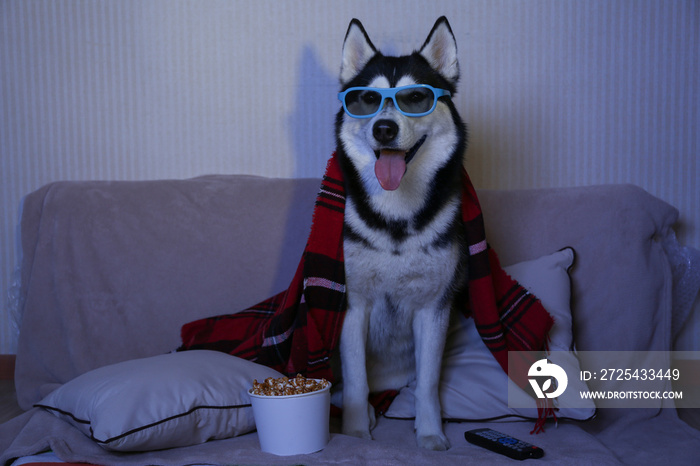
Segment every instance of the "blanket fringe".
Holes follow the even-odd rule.
[[[544,432],[545,430],[544,426],[548,418],[553,418],[555,422],[555,426],[559,423],[556,414],[556,409],[553,405],[551,399],[547,398],[545,399],[537,399],[536,401],[538,413],[538,418],[533,429],[529,434],[538,434]]]

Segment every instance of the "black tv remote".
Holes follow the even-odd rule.
[[[492,429],[488,428],[477,429],[464,432],[465,440],[471,443],[485,448],[489,450],[517,460],[523,460],[529,458],[540,458],[544,456],[544,451],[540,448],[528,443]]]

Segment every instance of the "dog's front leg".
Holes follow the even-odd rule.
[[[443,433],[439,395],[439,388],[442,359],[447,329],[449,322],[449,311],[445,309],[425,310],[418,313],[414,321],[414,333],[416,357],[415,423],[417,442],[420,447],[433,450],[447,450],[451,444]]]
[[[370,429],[374,427],[375,420],[374,411],[368,401],[369,390],[366,366],[366,347],[369,319],[368,314],[363,307],[355,307],[349,304],[346,313],[341,334],[340,346],[343,382],[343,404],[342,429],[344,434],[367,439],[371,439]]]

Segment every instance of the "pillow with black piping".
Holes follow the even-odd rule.
[[[85,373],[56,389],[35,406],[44,408],[73,425],[106,449],[118,451],[146,451],[193,445],[216,439],[233,437],[255,430],[255,424],[248,391],[252,386],[254,379],[261,381],[269,377],[277,378],[283,376],[273,369],[221,352],[202,350],[194,350],[126,361],[96,369]]]
[[[536,402],[510,380],[484,344],[475,327],[473,319],[467,319],[460,314],[450,329],[443,359],[440,387],[440,396],[443,419],[458,421],[485,421],[519,419],[538,419]],[[555,322],[550,334],[549,349],[549,360],[565,369],[568,374],[578,374],[580,370],[579,363],[573,352],[572,318],[570,305],[571,285],[569,271],[576,259],[573,248],[566,248],[552,254],[506,267],[505,271],[529,291],[538,297]],[[580,400],[579,391],[588,391],[586,383],[570,376],[568,389],[554,401],[558,419],[586,420],[595,416],[596,408],[593,401]],[[415,418],[414,402],[415,381],[402,389],[385,414],[387,418]],[[510,405],[523,407],[512,408],[508,405],[509,386],[512,394],[521,395]]]

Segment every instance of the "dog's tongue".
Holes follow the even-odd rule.
[[[375,174],[380,184],[384,190],[392,191],[397,189],[406,170],[406,152],[402,151],[382,149],[375,164]]]

